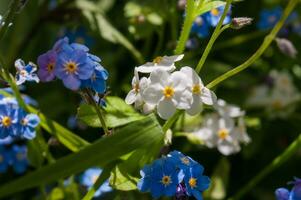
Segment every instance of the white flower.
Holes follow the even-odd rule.
[[[269,104],[269,98],[268,93],[269,95],[269,90],[268,86],[262,85],[255,88],[251,91],[251,94],[247,100],[246,104],[250,106],[265,106]]]
[[[290,93],[295,92],[296,89],[295,88],[293,84],[292,78],[289,73],[288,73],[285,71],[279,72],[275,70],[272,70],[269,75],[272,77],[274,84],[274,88],[278,88],[277,89],[282,91],[286,93]]]
[[[15,66],[17,70],[16,75],[16,84],[19,85],[20,85],[27,81],[33,81],[38,83],[39,81],[39,79],[36,73],[37,69],[37,67],[34,63],[30,62],[26,65],[23,60],[19,59],[15,61]]]
[[[222,116],[235,118],[236,117],[243,116],[245,112],[240,108],[237,106],[225,103],[227,102],[221,99],[218,99],[217,102],[217,104],[215,104],[215,107],[219,114]]]
[[[236,139],[240,142],[247,144],[251,142],[251,138],[249,136],[246,131],[246,127],[245,122],[243,117],[239,117],[238,119],[238,123],[236,128],[235,126],[235,131],[234,129]]]
[[[142,96],[144,101],[149,104],[157,106],[157,111],[159,116],[164,119],[167,119],[172,116],[175,112],[176,108],[183,109],[187,109],[190,107],[191,97],[190,93],[187,90],[187,81],[183,73],[179,72],[175,72],[171,74],[164,70],[160,69],[155,69],[157,70],[152,71],[150,75],[150,83],[148,87],[144,90]]]
[[[240,151],[240,146],[238,140],[236,136],[234,125],[234,120],[228,117],[221,117],[215,114],[210,114],[205,117],[204,126],[204,127],[200,129],[201,130],[195,132],[196,135],[200,137],[209,148],[215,147],[216,146],[219,151],[224,155],[230,155],[236,153]]]
[[[188,67],[182,67],[180,71],[184,74],[185,74],[187,82],[187,86],[192,95],[192,99],[191,103],[190,108],[186,110],[187,113],[191,115],[195,115],[201,112],[202,110],[202,103],[209,105],[213,105],[216,101],[217,98],[215,94],[207,88],[204,85],[201,79],[198,75],[192,68]]]
[[[184,56],[184,54],[180,54],[182,55],[169,56],[165,56],[161,57],[161,56],[155,58],[152,62],[148,62],[138,67],[137,66],[137,71],[143,73],[150,73],[155,70],[157,69],[161,69],[170,72],[174,71],[176,68],[174,64],[176,62],[181,60]]]

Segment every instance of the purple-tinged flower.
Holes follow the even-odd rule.
[[[52,81],[55,77],[55,73],[54,73],[57,56],[57,53],[53,50],[51,50],[47,52],[46,53],[39,56],[37,61],[39,68],[38,72],[38,76],[42,82],[47,82]]]
[[[92,75],[94,70],[94,66],[89,62],[86,51],[81,50],[64,50],[59,54],[56,65],[55,72],[56,76],[63,81],[64,85],[68,88],[72,90],[77,90],[79,89],[81,84],[81,80],[85,80],[89,79]]]
[[[66,45],[69,45],[69,39],[66,37],[63,38],[58,40],[54,45],[52,49],[53,50],[57,53],[61,53],[59,52],[63,51],[64,47],[66,47]]]
[[[9,167],[11,159],[10,151],[7,150],[4,146],[0,146],[0,173],[2,173],[6,172],[8,167]]]
[[[35,73],[37,69],[36,65],[30,62],[30,63],[26,65],[23,60],[19,59],[15,61],[15,66],[17,70],[16,75],[16,84],[19,85],[20,85],[27,81],[34,81],[38,83],[39,81],[39,79],[36,73]]]
[[[277,200],[301,200],[301,179],[297,178],[294,178],[294,181],[287,183],[294,185],[291,191],[285,188],[279,188],[275,191],[275,195]]]
[[[278,188],[275,192],[276,200],[289,200],[289,196],[290,194],[289,190],[288,190],[285,188]]]
[[[12,166],[14,170],[17,174],[21,174],[25,172],[28,166],[27,151],[27,147],[24,145],[21,146],[15,145],[13,146],[12,146],[11,150]]]
[[[202,192],[209,188],[210,184],[210,180],[209,177],[203,175],[204,168],[199,164],[198,164],[196,165],[195,165],[189,169],[189,172],[186,172],[185,175],[184,179],[187,191],[187,193],[190,197],[192,195],[198,200],[202,200]]]

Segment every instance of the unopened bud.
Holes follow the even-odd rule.
[[[251,24],[253,20],[253,18],[243,17],[236,17],[238,18],[233,18],[231,23],[231,27],[234,29],[238,29],[243,28],[243,27]]]
[[[277,38],[275,39],[278,47],[282,53],[292,58],[296,58],[297,53],[298,53],[292,42],[287,39],[283,38]]]

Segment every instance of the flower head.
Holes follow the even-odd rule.
[[[32,139],[36,136],[36,132],[35,129],[38,125],[40,122],[40,118],[35,114],[28,114],[23,110],[20,109],[19,112],[19,128],[18,133],[19,137],[28,139]]]
[[[205,14],[206,19],[210,25],[214,27],[217,26],[217,25],[219,21],[220,20],[225,8],[225,6],[222,6],[215,8],[210,11],[206,13]],[[231,19],[231,10],[229,10],[223,22],[223,24],[227,24],[230,23]]]
[[[0,139],[6,138],[7,136],[12,135],[16,135],[17,131],[18,115],[17,109],[14,109],[12,105],[8,104],[0,104]]]
[[[275,191],[275,195],[277,200],[300,200],[301,198],[301,179],[295,178],[294,181],[288,183],[294,185],[291,191],[285,188],[279,188]]]
[[[83,80],[82,83],[81,87],[88,88],[90,88],[97,92],[97,93],[104,94],[106,90],[106,81],[108,77],[108,73],[101,65],[97,65],[99,66],[96,66],[92,75],[91,78],[87,79],[88,80]]]
[[[264,30],[269,29],[275,26],[275,25],[280,18],[283,12],[281,7],[276,7],[274,8],[269,10],[267,9],[262,10],[260,14],[260,18],[258,23],[257,26],[259,29]]]
[[[12,158],[12,164],[13,168],[16,173],[20,174],[25,172],[28,166],[27,151],[27,147],[24,145],[20,146],[16,145],[13,145],[11,151],[12,149],[12,154],[11,152]]]
[[[37,69],[36,65],[30,62],[30,63],[26,65],[23,60],[19,59],[15,61],[15,66],[17,70],[16,75],[16,84],[19,85],[20,85],[27,81],[34,81],[38,83],[39,81],[39,79],[36,73],[35,73]]]
[[[46,82],[51,81],[55,78],[55,74],[54,72],[56,64],[57,54],[54,50],[50,50],[44,54],[40,55],[37,62],[39,67],[38,75],[41,81]]]

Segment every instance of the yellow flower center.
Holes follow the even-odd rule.
[[[20,73],[21,76],[25,76],[27,73],[27,71],[25,70],[21,70]]]
[[[136,93],[140,92],[139,91],[139,84],[134,84],[133,88]]]
[[[161,182],[164,186],[167,186],[171,184],[172,183],[171,178],[170,176],[163,176]]]
[[[272,103],[272,107],[277,110],[284,108],[283,107],[283,105],[281,101],[279,100],[274,100]]]
[[[200,94],[201,92],[201,86],[198,84],[197,84],[193,86],[192,89],[192,93],[195,94]]]
[[[218,137],[221,139],[227,139],[225,138],[229,135],[229,131],[227,129],[223,128],[219,130],[218,133]]]
[[[2,123],[4,127],[9,127],[12,123],[12,121],[10,117],[6,116],[5,115],[2,119]]]
[[[219,10],[215,8],[211,10],[211,14],[214,16],[218,16],[219,14]]]
[[[78,67],[76,63],[72,61],[70,61],[66,63],[65,66],[65,70],[70,73],[75,73],[76,72]]]
[[[168,86],[166,86],[163,91],[163,93],[166,99],[167,97],[168,99],[173,97],[174,93],[174,89],[172,87]]]
[[[21,122],[22,125],[25,126],[28,124],[28,120],[24,119],[22,119]]]
[[[188,158],[187,157],[183,157],[180,159],[183,164],[188,165],[190,164],[190,162]]]
[[[197,179],[193,178],[190,178],[189,180],[189,184],[191,188],[192,188],[196,187],[197,183]]]
[[[154,57],[153,62],[154,64],[158,64],[162,61],[163,57],[159,56],[155,58]]]
[[[54,69],[55,64],[51,62],[52,63],[48,63],[47,67],[47,71],[50,72],[52,72]]]

